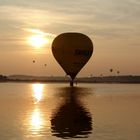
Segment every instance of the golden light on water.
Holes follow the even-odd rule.
[[[43,115],[40,107],[40,104],[36,104],[40,102],[43,97],[43,95],[44,85],[39,83],[34,84],[32,85],[33,97],[35,100],[34,104],[35,103],[33,111],[31,114],[30,119],[30,124],[31,128],[29,129],[31,129],[33,134],[37,134],[38,136],[39,131],[42,129],[44,122],[43,116],[41,115]]]
[[[33,104],[30,104],[32,105],[28,107],[32,109],[26,114],[28,114],[27,116],[27,120],[25,120],[25,125],[29,124],[28,125],[28,129],[27,127],[28,135],[31,136],[35,136],[36,138],[41,136],[42,135],[41,132],[44,131],[46,132],[47,130],[49,131],[51,125],[50,122],[50,117],[49,119],[50,113],[49,108],[46,108],[46,103],[48,102],[41,102],[43,98],[46,98],[42,95],[48,91],[44,90],[45,85],[40,83],[34,83],[36,84],[32,84],[31,87],[32,92],[31,95],[34,100]]]
[[[35,103],[39,102],[40,101],[41,101],[43,94],[44,86],[45,85],[41,84],[37,83],[39,84],[33,84],[32,86],[33,92],[33,96],[35,99]]]
[[[40,110],[37,108],[36,107],[32,114],[31,119],[31,124],[32,128],[36,130],[36,131],[41,129],[42,125],[43,125],[43,121]]]

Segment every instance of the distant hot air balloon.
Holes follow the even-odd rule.
[[[117,74],[121,73],[119,72],[121,71],[117,71]]]
[[[110,69],[110,72],[113,72],[113,69]]]
[[[44,64],[45,68],[47,65],[48,64]]]
[[[92,42],[89,37],[83,34],[79,33],[75,33],[69,32],[71,33],[64,33],[57,36],[54,40],[52,44],[52,52],[54,56],[57,61],[61,66],[66,73],[66,74],[70,76],[72,80],[71,82],[71,86],[73,86],[73,81],[76,76],[78,73],[80,71],[90,58],[93,52],[93,46]]]
[[[33,63],[35,63],[35,60],[33,60]]]

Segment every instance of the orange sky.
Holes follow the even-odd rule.
[[[117,71],[119,70],[120,74],[131,75],[140,75],[140,54],[139,56],[140,48],[140,38],[139,40],[140,32],[139,28],[140,26],[140,4],[139,0],[99,0],[78,0],[74,1],[56,0],[51,1],[37,0],[24,1],[14,0],[1,0],[0,3],[0,74],[10,75],[11,74],[17,74],[40,75],[48,76],[52,75],[57,76],[59,75],[64,76],[65,74],[54,58],[51,51],[51,44],[53,39],[58,35],[64,32],[79,32],[85,34],[89,36],[93,42],[94,46],[94,52],[91,58],[87,64],[80,72],[77,76],[86,76],[93,75],[97,76],[102,74],[105,75],[110,75],[109,69],[113,67],[113,71],[112,75],[117,75]],[[38,48],[31,45],[27,40],[34,35],[42,35],[46,37],[49,42],[43,46]],[[33,59],[37,62],[32,63]],[[48,66],[44,66],[45,63]]]

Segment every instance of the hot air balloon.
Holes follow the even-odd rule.
[[[93,52],[93,46],[92,42],[89,37],[83,34],[79,33],[70,32],[68,33],[63,33],[59,35],[53,40],[52,47],[52,52],[55,58],[60,65],[66,73],[68,75],[71,77],[71,84],[69,85],[73,86],[73,81],[78,73],[84,66],[87,63],[91,56]]]
[[[113,72],[113,69],[110,69],[110,72]]]
[[[121,71],[117,71],[117,74],[121,73],[119,72]]]

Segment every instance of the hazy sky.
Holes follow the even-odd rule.
[[[119,70],[121,74],[125,74],[140,75],[140,0],[68,0],[6,0],[0,0],[0,74],[4,74],[8,75],[13,74],[44,75],[48,76],[51,75],[61,75],[61,76],[65,75],[62,69],[57,63],[52,54],[51,49],[51,43],[54,37],[64,32],[79,32],[83,33],[87,35],[92,39],[94,46],[94,52],[92,57],[84,68],[80,72],[78,76],[100,75],[101,74],[106,75],[110,75],[109,69],[112,68],[114,69],[114,75],[116,75],[116,71]],[[50,42],[43,47],[37,48],[32,46],[26,41],[30,36],[40,33],[38,32],[43,32]],[[37,63],[31,63],[34,59]],[[44,64],[48,64],[45,68]]]

